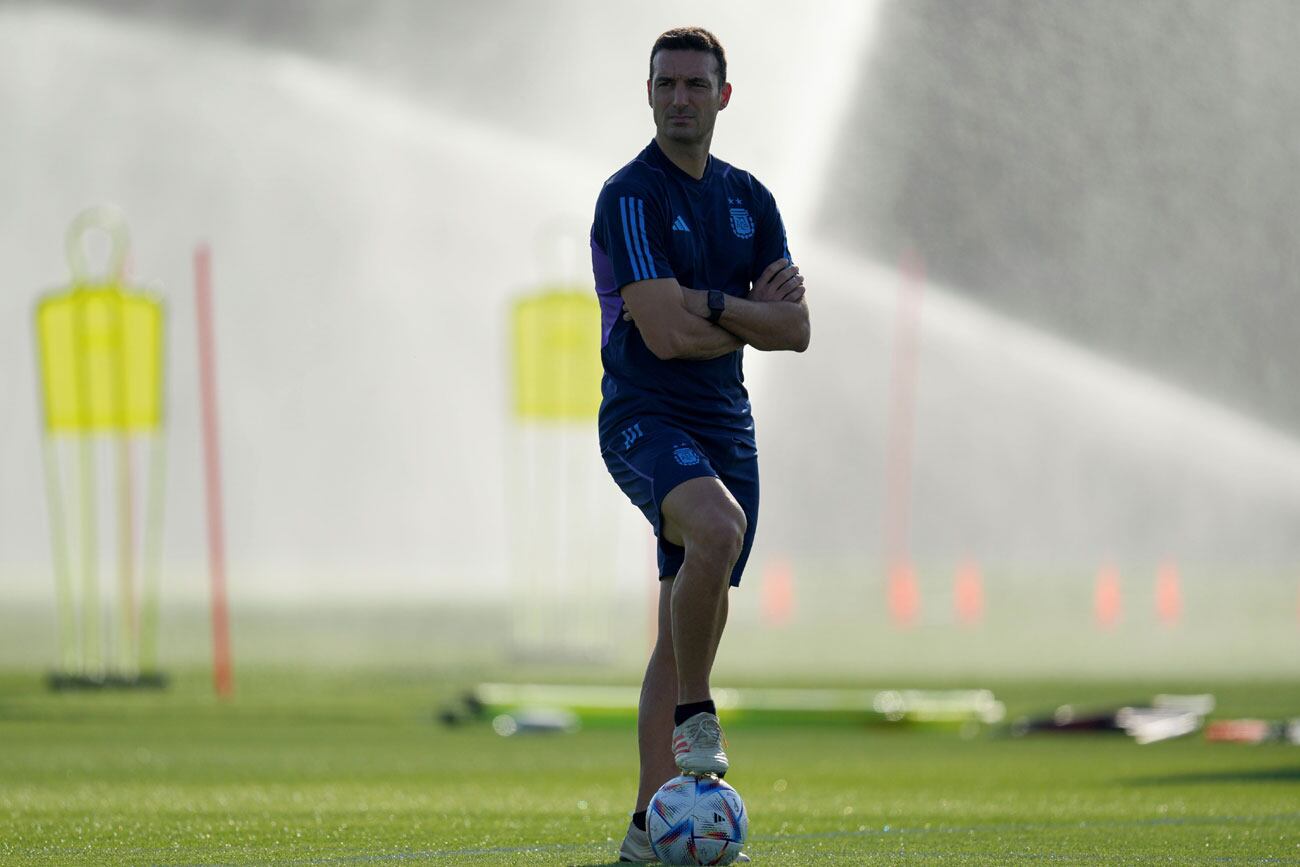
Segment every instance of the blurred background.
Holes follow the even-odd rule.
[[[591,288],[587,232],[599,187],[654,134],[644,89],[649,45],[667,27],[699,23],[723,40],[736,93],[717,125],[713,153],[756,174],[781,203],[792,251],[809,281],[814,340],[806,355],[746,353],[765,484],[758,540],[719,659],[719,676],[866,678],[902,675],[1300,673],[1300,281],[1295,226],[1300,224],[1300,74],[1294,50],[1300,7],[1285,0],[1088,0],[1072,3],[903,0],[654,4],[301,0],[10,2],[0,5],[0,263],[0,664],[52,665],[58,649],[32,308],[38,297],[69,282],[63,232],[83,207],[112,202],[131,222],[133,278],[167,303],[167,440],[160,660],[164,668],[202,663],[208,652],[208,576],[192,257],[197,243],[211,245],[228,572],[236,665],[583,666],[601,676],[633,676],[649,648],[654,580],[649,527],[604,474],[592,423],[532,423],[512,413],[512,304],[548,284]]]

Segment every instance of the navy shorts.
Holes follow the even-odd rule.
[[[684,549],[667,541],[663,536],[660,511],[663,498],[678,485],[690,479],[708,476],[718,478],[740,505],[748,522],[741,552],[732,572],[730,585],[738,586],[752,547],[758,518],[759,484],[756,444],[751,436],[726,432],[704,434],[697,430],[689,433],[671,420],[652,416],[645,416],[630,422],[602,443],[602,455],[613,479],[650,522],[658,540],[659,574],[661,578],[675,577],[683,563]]]

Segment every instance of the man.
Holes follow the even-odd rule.
[[[729,586],[738,586],[755,534],[759,491],[754,427],[742,372],[743,348],[804,351],[810,339],[803,277],[790,261],[783,224],[771,193],[748,174],[709,155],[715,119],[732,97],[723,49],[714,35],[698,27],[664,32],[652,46],[647,92],[657,131],[649,146],[605,183],[597,203],[591,238],[594,276],[602,310],[603,400],[598,421],[602,454],[612,477],[651,522],[658,540],[659,577],[658,635],[644,678],[638,717],[640,782],[633,819],[619,853],[622,861],[655,861],[645,829],[645,810],[654,792],[677,773],[723,774],[729,766],[708,680],[727,615]]]

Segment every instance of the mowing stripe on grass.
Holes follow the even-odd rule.
[[[781,843],[812,840],[917,835],[992,833],[1065,830],[1088,828],[1108,830],[1128,828],[1148,828],[1166,826],[1213,827],[1224,825],[1293,823],[1300,820],[1300,812],[1260,816],[1186,817],[1157,818],[1144,820],[1086,821],[1071,823],[1008,823],[994,825],[897,828],[886,826],[861,830],[751,836],[749,843]],[[433,859],[486,857],[499,855],[552,854],[604,846],[604,842],[578,843],[415,851],[383,854],[361,854],[291,861],[290,864],[364,863],[409,860],[417,858]],[[1244,858],[1247,863],[1300,863],[1300,858],[1270,858]],[[1241,859],[1224,856],[1208,859],[1223,863],[1238,863]],[[1057,857],[1046,853],[1026,853],[1023,857],[1051,859]],[[194,864],[185,867],[211,867],[207,865]],[[1069,855],[1069,860],[1077,860],[1077,856]]]

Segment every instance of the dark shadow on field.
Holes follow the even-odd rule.
[[[1133,786],[1199,784],[1204,783],[1292,783],[1300,782],[1300,766],[1289,767],[1197,772],[1135,778],[1124,780],[1124,784]]]

